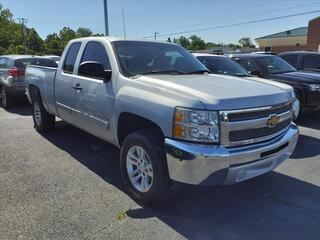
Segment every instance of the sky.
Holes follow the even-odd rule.
[[[161,33],[158,39],[166,40],[169,36],[172,39],[181,35],[188,36],[195,34],[201,37],[206,41],[225,43],[236,43],[241,37],[249,37],[253,39],[270,34],[299,27],[307,26],[310,19],[320,16],[320,12],[306,15],[263,22],[248,24],[238,26],[218,27],[245,22],[305,12],[320,10],[320,1],[311,0],[190,0],[108,0],[109,26],[109,35],[123,37],[124,33],[122,8],[124,13],[127,38],[151,38],[155,32]],[[104,21],[103,0],[0,0],[3,7],[9,8],[14,15],[14,19],[22,17],[28,19],[27,26],[34,27],[42,38],[53,32],[59,32],[65,25],[74,29],[81,27],[88,27],[95,33],[104,33]],[[174,34],[185,31],[195,31],[191,33]],[[196,31],[208,28],[210,30]]]

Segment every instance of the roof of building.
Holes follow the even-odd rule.
[[[281,32],[269,35],[255,39],[256,40],[262,39],[275,38],[289,37],[306,36],[308,35],[308,27],[301,27],[297,28]]]

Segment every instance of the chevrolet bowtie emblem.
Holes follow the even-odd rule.
[[[273,127],[277,125],[278,125],[280,119],[281,118],[275,115],[273,116],[272,116],[268,119],[267,124],[269,127]]]

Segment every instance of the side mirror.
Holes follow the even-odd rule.
[[[112,71],[110,70],[104,70],[104,69],[103,65],[97,62],[92,61],[88,61],[80,64],[78,71],[78,74],[81,76],[89,77],[103,80],[105,82],[109,81],[111,79]]]
[[[261,77],[262,75],[261,71],[259,70],[253,70],[248,72],[250,73],[250,74],[254,76]]]

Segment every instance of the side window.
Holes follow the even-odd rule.
[[[298,55],[285,55],[280,57],[282,57],[282,58],[294,67],[297,68],[298,66]]]
[[[320,70],[320,56],[314,55],[310,55],[308,56],[304,56],[303,61],[303,69],[313,69]]]
[[[105,70],[110,70],[111,68],[110,64],[105,47],[101,44],[102,43],[92,41],[92,42],[87,43],[84,52],[82,56],[81,63],[83,62],[90,61],[94,61],[99,63],[103,65]]]
[[[8,68],[8,62],[6,58],[0,58],[0,68],[4,69]]]
[[[261,71],[260,67],[257,64],[253,59],[240,59],[239,62],[247,71],[257,71],[257,70]]]
[[[73,73],[75,62],[80,48],[81,44],[80,42],[75,42],[77,43],[73,43],[69,48],[64,62],[63,68],[64,72]]]

